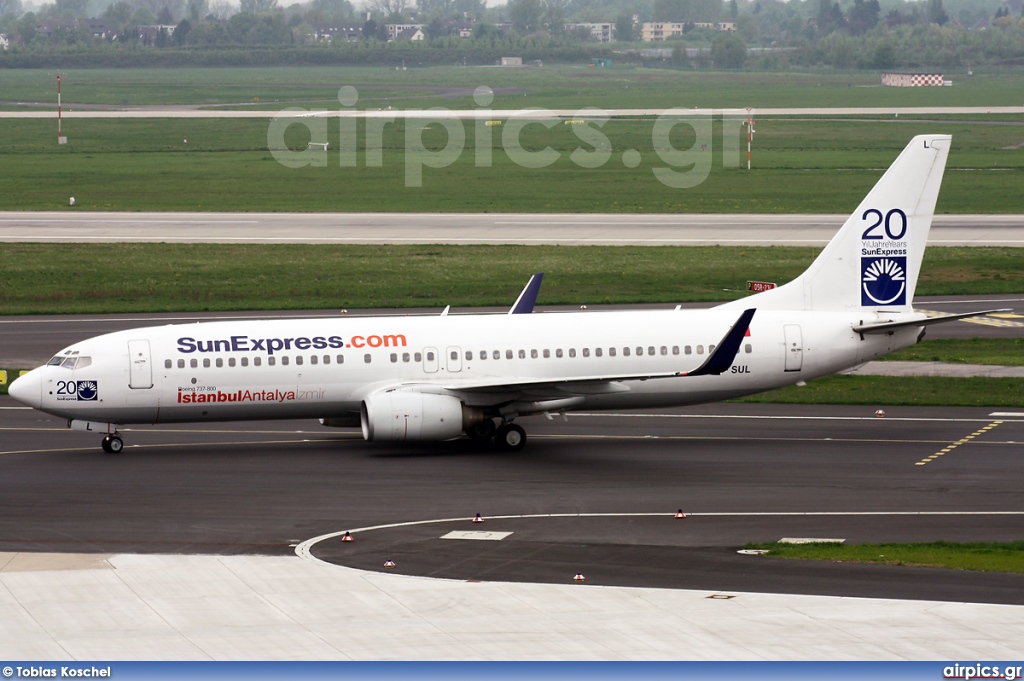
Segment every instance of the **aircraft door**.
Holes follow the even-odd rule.
[[[461,348],[452,346],[446,349],[447,366],[448,372],[460,372],[462,367],[461,352]]]
[[[800,371],[802,368],[802,354],[803,356],[801,327],[798,325],[784,325],[785,347],[785,371]]]
[[[439,363],[438,352],[436,348],[429,347],[423,349],[423,370],[427,373],[434,373],[438,371]]]
[[[149,340],[133,340],[128,342],[128,351],[130,367],[130,374],[129,387],[133,389],[149,389],[153,387]]]

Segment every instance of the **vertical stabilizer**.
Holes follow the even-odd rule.
[[[817,310],[828,311],[865,310],[910,311],[951,140],[949,135],[923,135],[914,137],[818,257],[800,277],[781,287],[727,304],[739,308]]]

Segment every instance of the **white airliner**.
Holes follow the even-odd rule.
[[[299,320],[227,321],[142,328],[103,335],[74,344],[11,384],[9,394],[23,404],[66,419],[70,428],[104,433],[103,450],[118,453],[124,445],[118,425],[317,417],[326,426],[361,426],[366,441],[449,440],[464,435],[511,451],[525,446],[525,431],[514,421],[520,417],[569,411],[665,407],[710,402],[766,391],[846,369],[919,342],[927,325],[993,311],[931,318],[913,311],[911,305],[951,139],[944,135],[915,136],[807,271],[787,285],[709,309],[486,315],[351,317]],[[530,283],[511,312],[531,311],[539,279]]]

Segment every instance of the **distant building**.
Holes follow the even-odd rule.
[[[952,85],[952,81],[944,81],[943,74],[895,73],[882,73],[882,84],[886,86],[901,87],[935,86]]]
[[[409,27],[398,33],[392,40],[396,42],[417,42],[425,40],[425,35],[421,27]]]
[[[690,31],[699,28],[710,29],[719,32],[735,32],[736,28],[734,22],[643,22],[641,26],[641,40],[648,42],[664,41],[675,36],[681,36]]]
[[[362,39],[363,35],[363,24],[353,23],[333,23],[331,24],[314,24],[313,29],[312,36],[315,42],[329,42],[333,40],[350,41],[357,41]]]
[[[500,60],[500,66],[513,66],[517,67],[523,65],[522,58],[520,57],[502,57]]]
[[[109,41],[116,41],[118,36],[114,27],[108,21],[101,19],[86,19],[85,22],[88,28],[95,39]]]
[[[609,22],[601,23],[568,23],[564,25],[565,31],[571,31],[578,28],[584,28],[590,30],[591,35],[596,41],[608,43],[614,41],[614,24]]]
[[[7,52],[9,45],[9,41],[5,34],[0,34],[0,48]]]
[[[410,28],[415,29],[424,29],[424,24],[384,24],[388,42],[389,41],[393,41],[402,33]]]
[[[135,27],[134,34],[141,43],[154,46],[157,42],[162,31],[168,39],[171,37],[176,29],[176,25],[141,25]]]

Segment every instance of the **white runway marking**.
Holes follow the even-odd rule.
[[[686,517],[797,517],[838,516],[855,517],[878,516],[1024,516],[1024,511],[819,511],[798,512],[687,512]],[[347,532],[353,535],[379,530],[472,521],[473,517],[459,517],[394,523],[347,529],[321,535],[301,542],[295,548],[295,552],[298,557],[308,561],[338,567],[331,563],[313,556],[311,551],[316,544],[342,536]],[[604,518],[657,517],[675,518],[675,512],[633,512],[629,513],[561,513],[488,516],[488,520],[509,520],[563,518]]]

